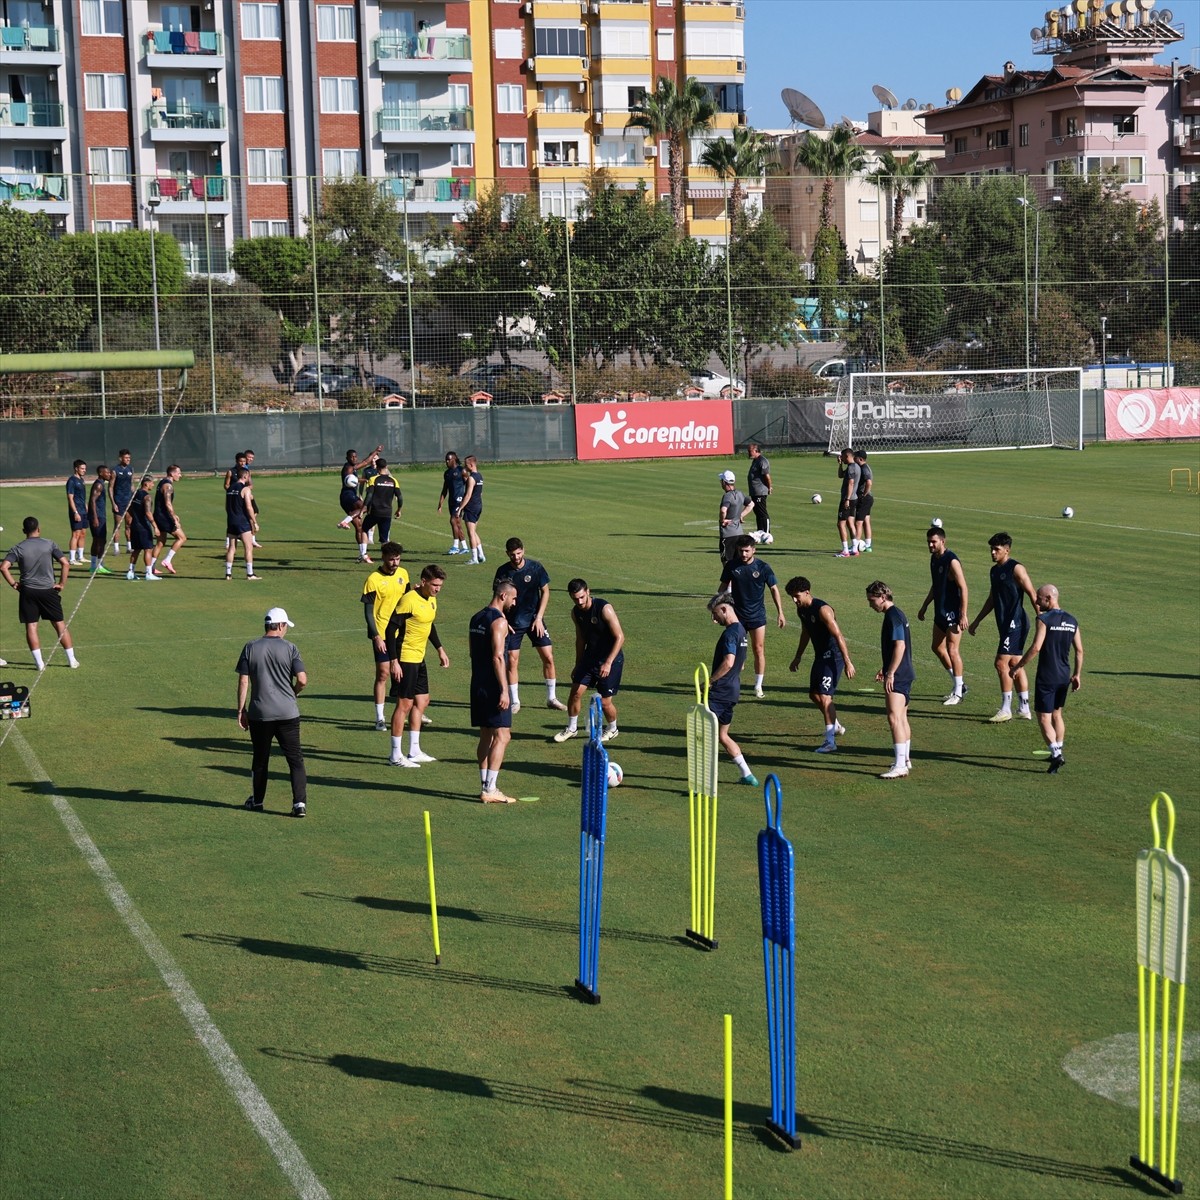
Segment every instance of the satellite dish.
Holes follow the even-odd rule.
[[[952,87],[946,91],[946,99],[953,103],[957,103],[962,97],[962,92],[960,88],[956,87]]]
[[[893,109],[898,107],[898,101],[895,95],[891,91],[881,84],[872,85],[872,91],[875,97],[885,109]]]
[[[819,129],[826,127],[826,120],[820,109],[807,95],[792,88],[784,88],[781,93],[781,98],[794,123],[806,125]]]
[[[844,114],[843,114],[840,120],[839,124],[852,130],[856,129],[854,119]]]
[[[1173,10],[1165,9],[1160,11],[1158,18],[1160,20],[1169,23],[1174,19],[1174,15],[1172,11]]]
[[[914,111],[918,108],[918,104],[915,98],[910,97],[904,102],[903,109],[906,111]]]
[[[1045,36],[1044,30],[1040,27],[1036,27],[1030,30],[1030,37],[1032,41],[1037,41],[1042,40]]]

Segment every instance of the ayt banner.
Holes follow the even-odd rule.
[[[730,455],[734,452],[732,401],[726,400],[691,400],[576,404],[575,409],[577,456],[581,461],[692,456]]]
[[[1110,389],[1105,391],[1105,435],[1107,440],[1194,438],[1200,436],[1200,388],[1192,387],[1134,390]]]

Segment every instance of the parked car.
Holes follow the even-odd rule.
[[[365,388],[379,397],[393,393],[407,396],[408,393],[395,378],[369,373],[362,379],[354,372],[336,380],[329,390],[329,394],[336,395],[355,388]]]
[[[328,364],[321,364],[319,378],[316,364],[307,364],[298,371],[293,382],[293,391],[300,393],[314,393],[332,394],[337,388],[346,386],[352,374],[351,369],[347,367]]]
[[[745,395],[745,384],[741,380],[718,374],[708,370],[702,370],[692,374],[692,382],[698,387],[702,388],[702,398],[719,398],[725,396],[741,397]]]
[[[506,366],[502,363],[485,363],[462,373],[458,378],[466,383],[471,391],[482,390],[490,393],[496,403],[527,403],[538,400],[552,387],[548,374],[517,364]]]

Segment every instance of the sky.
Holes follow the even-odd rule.
[[[1034,54],[1029,30],[1044,23],[1046,9],[1061,6],[1044,0],[745,0],[746,103],[749,124],[760,129],[785,129],[792,123],[779,94],[787,86],[805,93],[820,107],[830,125],[847,115],[859,121],[881,107],[871,92],[872,84],[884,84],[902,103],[909,98],[943,107],[947,89],[958,86],[965,93],[983,74],[1000,74],[1007,59],[1021,68],[1049,68],[1051,58]],[[1198,65],[1196,0],[1157,0],[1156,9],[1170,8],[1186,36],[1158,60],[1168,64],[1173,56]]]

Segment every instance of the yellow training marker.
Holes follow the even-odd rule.
[[[732,1084],[732,1014],[724,1014],[724,1021],[724,1200],[733,1200],[733,1107]]]
[[[433,853],[429,812],[425,810],[424,815],[424,825],[426,842],[433,941],[435,953],[435,964],[440,964],[441,959],[438,926],[436,892]]]
[[[685,931],[687,938],[708,949],[716,949],[718,944],[714,936],[716,842],[717,829],[719,728],[716,715],[708,708],[709,669],[703,662],[696,670],[694,676],[696,703],[688,712],[686,728],[689,799],[691,910],[691,924]]]

